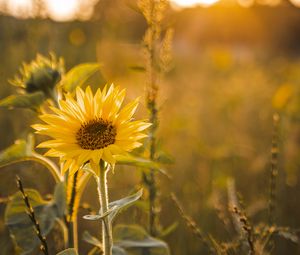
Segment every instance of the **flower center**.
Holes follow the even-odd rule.
[[[92,120],[85,123],[81,125],[80,129],[77,131],[76,135],[76,139],[78,144],[82,149],[91,150],[95,150],[104,148],[111,144],[114,144],[116,135],[116,129],[112,124],[112,122],[105,120],[104,121],[101,117],[96,119]]]

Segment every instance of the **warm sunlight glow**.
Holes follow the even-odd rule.
[[[46,3],[50,15],[53,19],[62,21],[67,20],[69,20],[73,18],[77,11],[79,6],[78,0],[47,0]]]
[[[55,20],[60,21],[66,21],[71,20],[79,16],[82,17],[89,17],[91,14],[96,0],[43,0],[45,10],[49,17]],[[32,4],[35,3],[31,0],[0,0],[0,4],[5,7],[7,12],[16,17],[22,18],[26,18],[35,16],[37,11],[36,6]],[[79,9],[82,11],[79,13]]]
[[[30,13],[31,13],[33,8],[32,7],[32,2],[27,0],[9,0],[7,3],[7,8],[12,15],[19,17],[27,17],[29,12]],[[3,2],[2,0],[1,2]]]
[[[292,4],[296,6],[296,7],[300,7],[300,0],[291,0]]]
[[[171,2],[175,5],[179,7],[191,7],[199,5],[202,6],[208,6],[212,5],[220,0],[171,0]]]

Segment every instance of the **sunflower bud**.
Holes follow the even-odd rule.
[[[62,59],[58,59],[52,54],[49,59],[45,57],[38,54],[37,58],[28,64],[24,64],[20,71],[21,76],[16,76],[15,79],[9,82],[14,85],[19,87],[26,91],[26,93],[34,93],[40,91],[44,93],[46,97],[51,97],[53,91],[60,80],[64,70],[64,65]]]
[[[25,89],[27,93],[33,93],[39,91],[43,91],[47,96],[50,90],[51,91],[60,80],[61,79],[61,75],[59,71],[51,68],[49,67],[40,67],[42,68],[38,68],[33,72],[31,73],[29,78],[25,83]]]

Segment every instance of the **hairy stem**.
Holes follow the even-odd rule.
[[[100,207],[100,212],[98,212],[102,215],[106,214],[109,209],[108,205],[109,203],[108,199],[107,182],[107,174],[109,170],[109,168],[105,166],[104,162],[102,159],[100,162],[99,176],[97,179],[97,188],[99,197]],[[112,228],[111,223],[108,218],[109,217],[105,217],[103,220],[102,225],[102,241],[104,253],[104,255],[112,255],[112,246],[113,242],[112,235]]]
[[[151,22],[149,29],[149,39],[147,47],[148,54],[149,58],[149,62],[147,66],[149,79],[148,77],[147,100],[147,106],[149,113],[150,117],[150,121],[152,124],[149,131],[149,148],[150,152],[149,156],[150,160],[155,160],[156,146],[156,132],[158,128],[158,122],[157,97],[158,90],[157,81],[157,77],[155,69],[156,44],[155,35],[155,22]],[[147,183],[149,194],[149,231],[152,236],[157,236],[156,222],[157,220],[156,209],[157,191],[155,171],[156,170],[150,169],[150,172],[147,176]],[[151,20],[154,21],[155,20],[154,15],[155,1],[152,1],[150,5],[150,12]]]

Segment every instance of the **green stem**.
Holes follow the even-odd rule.
[[[68,225],[68,248],[75,248],[73,249],[78,250],[78,235],[77,218],[77,214],[76,216],[74,215],[73,221],[69,222]]]
[[[109,208],[108,206],[109,202],[108,201],[107,180],[107,174],[109,170],[109,168],[105,166],[104,161],[101,160],[100,165],[99,173],[99,177],[97,179],[97,188],[99,196],[100,208],[100,212],[99,212],[101,215],[106,214]],[[109,217],[105,217],[103,220],[102,225],[102,241],[103,245],[104,255],[112,255],[112,246],[113,242],[112,235],[112,228],[111,223],[108,218]]]
[[[62,177],[60,173],[60,170],[54,162],[43,156],[37,153],[33,152],[32,154],[33,158],[31,159],[40,163],[46,167],[51,173],[56,181],[58,182],[62,181]]]
[[[78,249],[78,240],[77,221],[77,208],[74,208],[77,194],[77,183],[78,171],[74,174],[73,179],[72,186],[71,197],[69,205],[68,220],[68,226],[69,244],[69,248],[75,248],[77,251]]]
[[[157,189],[155,171],[154,169],[150,169],[148,180],[149,188],[148,186],[149,192],[149,227],[150,233],[153,237],[157,235],[156,223],[157,219],[156,211]],[[154,100],[150,107],[150,120],[153,125],[150,130],[150,160],[153,161],[155,160],[156,142],[156,133],[158,125],[157,112],[155,100]]]
[[[156,2],[151,0],[150,8],[150,12],[151,22],[149,25],[149,38],[148,45],[147,49],[149,58],[149,63],[147,67],[148,71],[147,100],[147,106],[149,113],[150,117],[150,121],[152,124],[149,131],[149,148],[150,152],[149,159],[153,161],[155,160],[156,146],[156,132],[158,128],[158,119],[157,98],[158,90],[157,79],[158,81],[157,73],[155,69],[155,58],[157,54],[156,49],[156,40],[159,36],[156,27],[157,25],[155,17]],[[146,184],[148,189],[149,195],[149,231],[152,236],[156,236],[157,234],[157,191],[156,178],[154,169],[150,169],[150,173],[144,173],[146,180],[147,178]]]
[[[62,232],[64,245],[64,249],[67,249],[68,247],[68,229],[64,221],[58,218],[56,218],[56,221],[57,223],[60,227]]]
[[[41,164],[42,165],[47,168],[52,175],[56,182],[57,183],[62,181],[63,179],[60,173],[60,171],[56,164],[52,162],[52,161],[41,155],[37,153],[33,152],[32,155],[33,156],[28,156],[15,160],[14,161],[7,164],[1,165],[1,167],[12,164],[27,161],[34,161]]]

